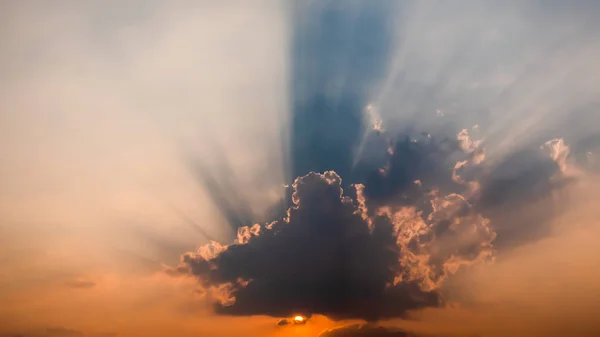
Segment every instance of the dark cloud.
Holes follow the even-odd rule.
[[[550,157],[545,155],[540,151],[536,149],[526,149],[511,154],[492,167],[489,174],[485,177],[483,181],[482,195],[480,203],[483,206],[492,206],[502,204],[513,206],[520,203],[534,201],[547,195],[553,187],[551,178],[559,172],[558,168],[555,162]]]
[[[368,215],[362,185],[353,186],[353,198],[343,193],[341,178],[332,170],[323,174],[311,173],[297,179],[293,185],[293,204],[286,216],[266,225],[239,228],[237,243],[226,247],[216,244],[202,248],[199,253],[186,254],[178,271],[196,276],[202,285],[206,294],[215,304],[217,313],[229,315],[252,315],[261,314],[284,317],[296,314],[322,314],[334,319],[357,318],[369,320],[402,316],[407,310],[440,304],[441,298],[435,290],[441,281],[461,265],[483,261],[491,254],[490,243],[495,236],[487,227],[487,220],[476,214],[465,199],[456,194],[443,196],[433,193],[423,194],[434,210],[426,218],[413,206],[385,207],[373,215]]]
[[[217,311],[222,314],[241,315],[264,314],[283,317],[298,313],[309,314],[323,314],[333,318],[359,318],[374,319],[401,315],[405,310],[438,304],[439,299],[436,294],[422,291],[415,281],[392,286],[398,266],[399,252],[391,223],[382,217],[375,219],[374,231],[370,234],[368,222],[361,217],[353,200],[342,194],[341,179],[334,171],[323,174],[311,173],[296,180],[294,184],[294,207],[289,209],[289,216],[261,228],[259,235],[250,235],[246,243],[232,245],[212,259],[197,255],[185,255],[183,261],[191,273],[197,276],[206,288],[228,286],[236,301],[231,305],[217,304]],[[248,283],[242,287],[240,280]]]
[[[198,253],[185,254],[181,265],[169,272],[189,274],[197,277],[207,298],[211,300],[217,313],[227,315],[270,315],[276,317],[288,317],[298,313],[307,315],[322,314],[334,319],[360,318],[371,321],[404,315],[407,310],[443,304],[443,300],[438,291],[446,280],[464,267],[493,261],[498,249],[535,240],[548,234],[550,220],[562,209],[553,206],[565,185],[564,156],[557,156],[569,149],[561,142],[553,141],[558,152],[547,153],[539,147],[523,150],[490,163],[485,162],[485,148],[463,130],[454,138],[418,133],[400,138],[388,149],[384,167],[354,178],[363,184],[344,184],[337,172],[311,173],[297,178],[291,188],[291,206],[274,221],[239,228],[236,243],[228,246],[215,243],[202,247]]]
[[[353,324],[355,325],[350,325],[326,330],[320,333],[318,337],[415,337],[417,336],[403,331],[398,330],[394,330],[383,327],[371,325],[363,324]]]
[[[388,157],[387,162],[382,170],[373,170],[364,174],[365,194],[371,202],[381,205],[392,203],[399,204],[415,204],[423,193],[423,188],[428,189],[436,188],[446,192],[462,192],[464,188],[452,180],[452,170],[457,160],[452,161],[452,156],[459,153],[459,146],[457,140],[445,137],[439,141],[425,133],[419,133],[415,136],[405,136],[398,140],[391,149],[392,153]],[[414,181],[419,181],[418,185]]]
[[[495,245],[500,248],[519,245],[537,240],[546,236],[551,232],[550,221],[566,209],[567,197],[563,189],[570,180],[565,177],[556,162],[549,156],[543,153],[538,147],[520,150],[510,154],[488,169],[487,173],[480,178],[481,188],[481,196],[477,206],[479,210],[491,219],[493,228],[498,234]]]
[[[281,320],[277,321],[276,325],[279,326],[285,326],[290,324],[290,321],[286,319],[279,319]]]
[[[438,107],[451,105],[453,98],[435,94],[446,86],[444,76],[431,88],[402,82],[405,74],[400,73],[390,87],[403,86],[403,99],[415,101],[414,124],[403,120],[384,132],[387,120],[372,128],[367,120],[373,83],[381,79],[390,51],[391,5],[358,3],[355,7],[332,1],[294,14],[290,143],[290,162],[285,164],[294,182],[285,199],[268,211],[274,221],[265,223],[253,213],[229,163],[217,155],[217,169],[194,164],[194,170],[220,210],[237,233],[237,242],[231,245],[213,243],[183,257],[182,265],[168,272],[190,274],[198,278],[204,293],[214,305],[217,313],[228,315],[267,315],[285,317],[300,313],[307,315],[322,314],[334,319],[355,318],[370,320],[401,316],[409,309],[440,305],[443,301],[438,290],[446,279],[464,267],[493,260],[498,249],[533,241],[548,234],[550,220],[562,210],[565,158],[545,153],[537,143],[486,162],[486,142],[471,139],[466,129],[453,124],[461,121],[442,120],[443,113]],[[484,100],[472,104],[467,122],[482,122],[482,127],[473,127],[473,134],[491,124],[492,116],[478,113],[489,102]],[[587,153],[593,141],[580,143],[576,154]],[[497,143],[507,134],[497,131],[487,142]],[[382,103],[382,109],[390,109],[391,101]],[[431,113],[423,118],[419,113],[427,111]]]
[[[371,212],[384,205],[413,205],[427,217],[433,210],[429,199],[424,197],[428,191],[437,190],[443,195],[455,193],[466,196],[477,211],[490,220],[490,226],[497,234],[494,244],[499,249],[534,241],[550,234],[551,220],[562,213],[568,205],[568,197],[564,188],[574,179],[567,177],[560,167],[566,163],[558,163],[551,153],[547,153],[541,147],[543,143],[534,144],[513,152],[490,163],[486,162],[484,144],[478,144],[469,138],[464,144],[460,132],[452,138],[449,134],[451,130],[438,134],[416,133],[401,138],[390,148],[391,152],[383,169],[367,171],[360,180],[365,186],[364,192]]]

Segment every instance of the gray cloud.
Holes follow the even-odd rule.
[[[359,318],[369,320],[403,316],[406,311],[423,307],[444,305],[444,300],[439,292],[446,280],[462,269],[494,261],[498,250],[536,240],[548,234],[550,220],[562,210],[556,207],[550,215],[543,203],[556,201],[568,179],[565,171],[571,161],[548,150],[544,144],[497,161],[487,162],[482,144],[461,131],[452,138],[420,133],[403,137],[387,150],[387,162],[384,167],[365,174],[364,184],[345,184],[336,172],[310,173],[293,181],[290,208],[274,221],[239,228],[236,243],[224,245],[214,242],[182,257],[182,264],[169,272],[173,274],[183,273],[197,278],[207,299],[214,305],[217,313],[227,315],[267,315],[285,317],[298,313],[307,315],[320,314],[336,319]],[[561,143],[560,153],[568,153],[568,147]],[[498,212],[511,207],[511,212]]]
[[[399,330],[395,330],[373,325],[355,324],[356,325],[351,325],[340,327],[325,330],[318,335],[318,337],[416,337],[415,335]]]
[[[311,173],[296,179],[293,185],[292,205],[285,216],[267,224],[239,228],[237,243],[225,247],[215,243],[183,256],[182,263],[175,271],[197,277],[208,299],[214,303],[218,313],[232,315],[246,315],[263,314],[284,317],[299,313],[308,315],[323,314],[335,319],[352,318],[375,319],[402,316],[406,310],[427,306],[438,306],[442,300],[436,292],[442,281],[463,265],[485,262],[493,253],[491,246],[494,236],[485,218],[475,213],[468,201],[458,194],[439,195],[433,191],[420,191],[423,201],[430,204],[431,212],[425,214],[412,204],[392,202],[370,214],[360,185],[350,187],[346,193],[342,188],[342,180],[335,172],[329,171],[322,174]]]

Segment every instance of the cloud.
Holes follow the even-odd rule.
[[[385,328],[385,327],[362,324],[355,324],[346,326],[328,329],[320,333],[318,337],[410,337],[415,335],[403,331]]]
[[[401,315],[406,309],[437,304],[438,298],[435,293],[423,292],[415,282],[402,283],[394,287],[388,287],[394,280],[394,268],[398,263],[399,257],[391,223],[382,218],[375,220],[375,230],[370,234],[368,223],[357,213],[356,201],[343,194],[340,177],[334,172],[330,171],[323,174],[311,173],[296,180],[293,185],[293,205],[286,216],[264,227],[258,236],[252,236],[246,241],[229,246],[217,255],[208,259],[200,254],[188,254],[183,257],[183,262],[191,274],[197,276],[205,289],[226,288],[235,299],[234,305],[217,304],[217,312],[222,314],[243,315],[262,314],[285,317],[298,313],[311,314],[322,314],[335,318],[362,318],[373,319]],[[247,285],[240,285],[239,279],[246,281]]]
[[[451,301],[458,301],[461,305],[454,307],[429,309],[408,313],[409,320],[399,320],[381,324],[387,327],[397,327],[420,334],[499,336],[531,337],[596,336],[600,333],[597,317],[600,312],[600,239],[600,234],[598,202],[600,198],[598,177],[586,177],[585,180],[569,185],[568,190],[577,200],[566,213],[551,222],[551,233],[544,238],[508,251],[498,257],[494,265],[481,265],[454,279],[451,287],[446,287],[443,294]]]
[[[285,326],[290,324],[290,321],[286,319],[279,319],[281,320],[277,321],[276,325],[279,326]]]
[[[391,202],[398,203],[413,204],[419,202],[418,198],[423,194],[423,188],[428,189],[437,188],[445,192],[461,190],[461,186],[451,180],[451,171],[454,164],[449,157],[460,151],[457,142],[453,139],[444,137],[440,140],[429,137],[425,134],[415,132],[416,136],[410,133],[396,136],[398,140],[391,147],[383,170],[372,170],[364,173],[365,194],[370,202],[370,206],[380,206]],[[420,181],[420,185],[415,183],[416,179]]]
[[[533,147],[521,149],[489,164],[479,178],[480,190],[480,198],[476,208],[491,220],[492,227],[499,234],[496,243],[499,247],[516,246],[543,238],[549,234],[550,221],[562,213],[567,205],[568,195],[564,193],[564,187],[573,180],[560,168],[566,165],[564,159],[557,163],[552,153],[546,153],[544,144]]]
[[[559,138],[551,140],[544,143],[541,147],[542,150],[546,151],[548,156],[555,162],[559,169],[561,173],[566,173],[568,168],[567,165],[567,158],[569,155],[570,149],[566,146],[563,138]]]
[[[368,169],[368,166],[361,167],[362,172],[357,174],[361,183],[365,184],[365,192],[369,199],[377,205],[384,205],[391,202],[408,204],[419,203],[422,191],[436,189],[446,193],[458,193],[474,200],[479,197],[480,181],[486,172],[482,170],[485,166],[486,150],[481,140],[472,140],[464,128],[453,136],[453,128],[447,126],[433,134],[419,130],[415,127],[408,127],[404,133],[396,134],[383,134],[383,138],[398,139],[394,142],[389,140],[392,145],[388,147],[386,162],[383,167],[378,170]],[[379,150],[374,146],[368,150],[371,152],[382,152],[383,146],[379,143]]]
[[[72,288],[83,289],[89,288],[93,288],[96,284],[96,283],[90,280],[80,279],[72,281],[68,282],[67,281],[67,285]]]
[[[226,247],[216,243],[202,247],[198,253],[187,253],[182,258],[182,265],[168,272],[193,275],[198,279],[208,300],[214,304],[217,313],[228,315],[266,315],[286,317],[299,313],[308,315],[321,314],[336,319],[360,318],[370,320],[401,316],[409,309],[440,305],[442,300],[436,291],[444,280],[461,266],[485,262],[493,256],[492,242],[495,234],[489,229],[487,220],[475,212],[469,202],[458,194],[443,195],[436,191],[421,192],[423,200],[427,200],[431,211],[426,214],[415,206],[399,203],[382,207],[376,212],[369,213],[362,185],[351,186],[344,192],[341,178],[336,172],[328,171],[322,174],[310,173],[296,179],[293,185],[292,205],[283,217],[267,224],[240,228],[237,242]]]
[[[496,236],[489,224],[489,220],[474,212],[471,205],[462,195],[452,194],[440,198],[435,191],[430,202],[434,210],[425,218],[413,207],[401,207],[393,214],[389,208],[382,208],[381,213],[386,213],[393,223],[401,253],[400,263],[403,267],[403,271],[396,276],[394,283],[406,281],[418,281],[422,289],[429,290],[438,289],[443,281],[450,275],[454,274],[461,266],[493,261],[495,253],[492,243]]]
[[[213,242],[200,248],[198,252],[184,254],[180,266],[167,271],[172,275],[183,274],[196,276],[206,300],[213,304],[217,313],[225,315],[264,315],[288,317],[297,313],[326,315],[334,319],[365,319],[369,321],[402,316],[409,310],[446,305],[441,290],[446,282],[461,270],[495,261],[498,249],[538,240],[549,234],[549,221],[562,210],[557,207],[549,214],[544,205],[559,202],[565,182],[565,170],[568,148],[562,141],[554,152],[547,142],[492,161],[486,161],[484,143],[472,139],[464,129],[453,137],[420,132],[398,137],[392,148],[382,147],[388,161],[381,169],[357,167],[361,172],[351,175],[350,183],[344,183],[338,172],[309,173],[296,179],[292,185],[289,208],[274,220],[238,228],[235,243],[228,245]],[[506,207],[513,207],[513,212],[505,212]],[[387,133],[380,133],[381,137],[391,138]]]
[[[310,173],[295,179],[291,189],[290,206],[281,216],[269,222],[240,227],[235,242],[229,246],[214,242],[182,257],[182,264],[167,271],[173,275],[181,274],[194,276],[198,280],[205,298],[214,306],[216,313],[224,315],[267,315],[277,317],[289,317],[297,313],[325,315],[334,319],[363,319],[371,321],[404,316],[408,311],[426,307],[437,307],[449,304],[443,294],[444,285],[458,273],[480,265],[494,262],[500,249],[538,240],[550,234],[549,222],[562,210],[556,207],[549,215],[545,202],[560,202],[565,178],[561,165],[567,165],[567,157],[558,155],[544,144],[492,161],[485,160],[483,143],[472,141],[466,132],[460,130],[455,137],[439,137],[426,133],[402,137],[387,152],[387,165],[364,175],[363,183],[344,183],[338,172]],[[568,146],[561,142],[559,152],[567,152]],[[513,206],[513,212],[497,212]]]
[[[84,336],[84,333],[81,331],[67,328],[63,327],[52,327],[47,329],[47,334],[50,336],[69,337],[80,336]]]

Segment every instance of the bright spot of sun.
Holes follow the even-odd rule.
[[[294,319],[295,322],[298,323],[302,323],[304,321],[304,317],[300,316],[295,316]]]

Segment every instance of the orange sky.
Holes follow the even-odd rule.
[[[572,195],[582,201],[556,223],[553,235],[537,243],[522,247],[502,257],[493,265],[482,267],[460,280],[457,288],[447,294],[464,303],[458,308],[428,309],[410,314],[416,321],[393,320],[381,323],[386,326],[402,328],[424,333],[442,333],[455,335],[476,334],[483,336],[559,336],[567,334],[585,337],[598,332],[596,318],[600,308],[600,254],[597,198],[599,189],[592,189],[595,185],[588,181],[571,189]],[[24,277],[16,273],[36,272],[35,265],[28,271],[4,267],[2,278],[6,284],[10,272],[17,277],[12,283],[19,283],[19,276],[31,281],[9,288],[3,288],[0,294],[3,305],[0,309],[0,332],[9,333],[20,332],[35,333],[51,327],[63,327],[84,332],[91,336],[112,332],[122,336],[163,336],[169,334],[180,336],[196,336],[200,333],[215,336],[231,336],[241,334],[248,336],[315,336],[324,329],[347,324],[352,322],[333,322],[324,317],[316,316],[305,325],[276,328],[276,318],[264,317],[231,318],[213,316],[199,294],[194,292],[197,284],[191,279],[173,277],[158,271],[151,273],[138,273],[110,272],[99,267],[55,278],[42,278]],[[57,262],[69,263],[68,261],[39,254],[37,264],[63,269]]]
[[[56,336],[47,329],[62,328],[65,336],[70,329],[94,337],[235,336],[316,336],[322,330],[355,322],[336,322],[316,315],[307,324],[277,328],[273,317],[218,317],[211,313],[190,279],[172,277],[162,272],[164,265],[175,266],[181,253],[195,250],[208,241],[173,209],[205,225],[212,236],[223,243],[233,238],[232,230],[181,160],[182,153],[194,152],[210,166],[218,164],[210,144],[218,144],[232,166],[238,168],[240,188],[258,215],[284,194],[285,170],[288,122],[289,30],[285,5],[275,0],[251,2],[240,0],[228,4],[158,5],[143,1],[102,6],[97,2],[58,1],[53,7],[42,1],[34,5],[21,1],[3,1],[0,5],[0,73],[0,158],[0,336],[15,334],[30,336]],[[380,324],[422,332],[499,337],[600,336],[600,206],[600,187],[593,177],[584,176],[570,188],[572,206],[565,216],[556,220],[552,236],[499,257],[496,263],[463,276],[445,295],[463,303],[459,308],[428,309],[410,314],[417,321],[395,320]],[[547,107],[548,102],[517,96],[498,121],[509,125],[527,109]],[[507,148],[541,118],[538,114],[512,129],[514,136],[500,145]],[[577,65],[587,72],[585,65],[597,62],[592,45]],[[526,83],[536,88],[549,82],[541,75]],[[586,88],[600,87],[599,83],[589,80]]]

